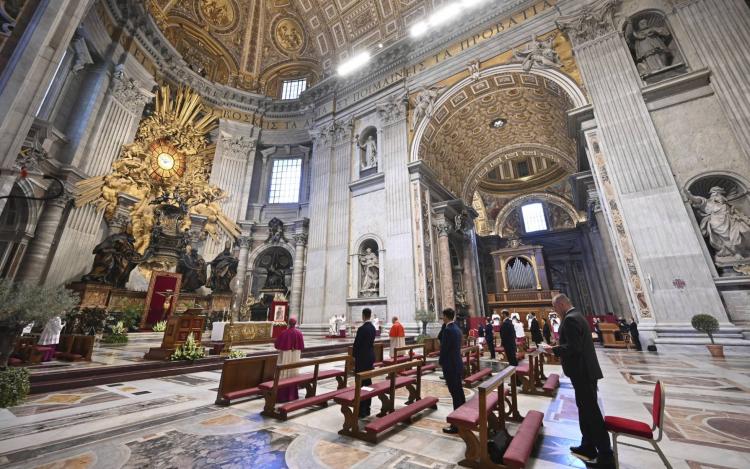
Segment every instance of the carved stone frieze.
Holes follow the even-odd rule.
[[[376,104],[376,111],[381,121],[384,125],[388,125],[406,119],[406,95],[400,93],[398,94],[391,95],[379,103]]]
[[[614,18],[622,0],[597,0],[582,7],[576,14],[568,16],[561,17],[556,20],[556,24],[560,30],[567,34],[575,46],[579,46],[585,43],[609,33],[615,31],[615,23]]]
[[[351,118],[344,120],[335,122],[333,131],[334,143],[335,145],[339,145],[343,144],[350,143],[352,138],[353,120]]]
[[[256,148],[257,140],[242,136],[229,136],[223,135],[220,139],[221,146],[224,156],[231,159],[247,159]]]
[[[122,105],[134,114],[140,116],[146,103],[152,98],[143,91],[133,79],[127,78],[122,70],[117,70],[113,76],[111,91],[113,97]]]

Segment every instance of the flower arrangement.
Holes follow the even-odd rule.
[[[164,332],[166,329],[167,320],[163,320],[163,321],[159,321],[155,324],[153,325],[152,330],[155,332]]]
[[[186,342],[178,347],[169,358],[174,361],[181,360],[187,360],[192,361],[199,358],[203,358],[205,355],[205,349],[196,342],[192,332],[187,337]]]
[[[246,357],[246,353],[244,351],[236,349],[231,349],[228,354],[227,357],[229,359],[243,358]]]
[[[119,321],[110,327],[111,333],[103,337],[102,340],[103,343],[114,344],[126,344],[128,341],[127,329],[125,326],[123,321]]]

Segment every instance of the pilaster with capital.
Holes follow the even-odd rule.
[[[239,299],[239,303],[243,304],[246,297],[246,278],[248,258],[252,241],[252,237],[244,234],[237,238],[237,245],[239,246],[237,274],[239,282],[237,293]]]
[[[306,232],[299,232],[293,236],[295,251],[293,265],[293,270],[291,290],[290,307],[291,313],[301,316],[301,313],[303,284],[305,272],[305,259],[308,236]],[[300,321],[303,319],[298,317]]]
[[[441,302],[442,308],[455,308],[455,293],[453,285],[453,278],[450,251],[450,247],[449,234],[453,232],[454,228],[453,224],[444,219],[437,218],[435,229],[437,233],[438,261],[440,272]]]
[[[34,236],[29,245],[17,278],[18,280],[33,283],[42,283],[45,279],[47,268],[51,259],[52,249],[56,234],[66,210],[74,198],[71,192],[66,189],[63,194],[53,199],[45,201],[43,209],[36,226]],[[59,190],[55,187],[53,191]]]
[[[254,167],[256,146],[259,136],[259,129],[252,125],[221,119],[219,126],[219,136],[211,175],[210,182],[222,188],[229,195],[222,203],[222,208],[225,214],[232,220],[242,220],[247,218],[247,210]]]
[[[387,97],[376,105],[375,107],[377,114],[384,126],[396,124],[406,119],[406,110],[407,98],[405,93],[397,93]]]

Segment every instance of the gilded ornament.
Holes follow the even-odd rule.
[[[220,237],[219,229],[234,238],[240,234],[239,227],[222,212],[220,203],[225,197],[224,191],[208,183],[215,149],[209,143],[207,135],[217,124],[217,117],[202,105],[200,96],[190,88],[180,87],[172,99],[169,87],[163,86],[156,98],[155,113],[141,121],[135,140],[132,144],[123,146],[120,158],[112,164],[112,170],[109,174],[86,179],[76,184],[76,207],[92,203],[105,211],[105,218],[110,222],[115,215],[118,205],[118,195],[124,193],[140,200],[129,211],[136,250],[143,254],[148,247],[154,222],[154,205],[150,202],[172,200],[184,206],[189,213],[206,217],[205,232],[216,240]],[[180,232],[190,228],[190,218],[185,216]]]
[[[200,4],[200,10],[205,20],[213,26],[220,28],[226,28],[232,25],[235,20],[236,15],[233,6],[229,0],[202,0]]]

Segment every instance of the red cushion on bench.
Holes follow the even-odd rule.
[[[244,397],[252,396],[253,395],[260,394],[261,390],[257,387],[253,387],[251,388],[243,389],[235,391],[227,392],[223,394],[223,398],[229,400],[238,399]]]
[[[523,375],[527,375],[529,371],[529,363],[527,362],[525,363],[519,364],[516,368],[516,374]]]
[[[423,375],[430,372],[435,372],[437,365],[433,364],[428,364],[421,367],[421,371]],[[399,372],[399,376],[409,376],[417,374],[417,367]]]
[[[548,391],[554,391],[559,385],[559,375],[554,373],[549,375],[545,382],[543,386],[543,390]]]
[[[438,399],[434,397],[425,397],[411,404],[401,408],[383,417],[377,419],[369,423],[365,426],[365,430],[369,433],[379,433],[399,423],[409,419],[413,415],[429,407],[436,406],[438,402]]]
[[[503,455],[503,463],[507,466],[513,468],[521,468],[525,467],[537,438],[537,436],[542,425],[544,414],[538,411],[531,410],[527,412],[526,416],[520,425],[510,444]]]
[[[645,438],[652,439],[653,437],[653,433],[650,426],[646,423],[621,417],[611,416],[605,416],[605,425],[608,431],[633,435]]]
[[[479,420],[479,413],[478,409],[479,401],[478,393],[469,401],[448,415],[447,419],[448,423],[458,426],[473,428],[477,427]],[[493,392],[487,396],[486,405],[486,412],[488,412],[496,406],[498,401],[498,392]]]
[[[278,384],[278,388],[282,388],[297,385],[297,386],[304,385],[312,381],[313,381],[313,373],[306,373],[283,379],[279,379]],[[261,383],[258,387],[264,390],[269,390],[273,388],[273,380]]]
[[[376,397],[381,394],[388,392],[390,388],[390,380],[382,380],[384,381],[379,381],[370,386],[374,390],[370,391],[361,391],[360,399],[366,399]],[[355,390],[353,388],[334,397],[334,401],[339,404],[348,405],[352,405],[354,401]],[[396,377],[396,388],[404,387],[405,386],[416,383],[416,379],[411,377]]]
[[[339,389],[315,396],[312,396],[308,398],[294,400],[279,406],[278,410],[284,414],[307,407],[322,404],[333,398],[337,395],[353,389],[353,387],[348,387],[350,388]]]
[[[440,352],[439,351],[435,351],[427,354],[427,357],[430,358],[439,357]]]
[[[464,379],[464,384],[472,384],[482,380],[485,377],[491,375],[492,369],[490,368],[485,368],[471,375]]]

